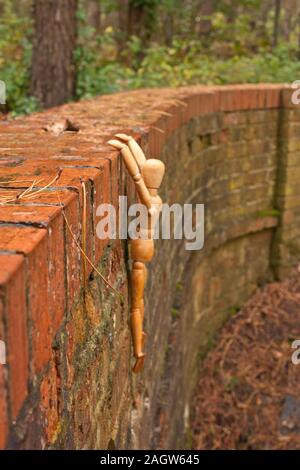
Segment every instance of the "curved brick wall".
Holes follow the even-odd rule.
[[[194,381],[205,350],[211,346],[215,331],[259,285],[273,277],[285,275],[297,261],[299,252],[300,110],[290,105],[291,90],[281,85],[194,87],[173,90],[145,90],[100,97],[86,102],[71,104],[13,121],[0,121],[0,195],[17,194],[35,179],[41,187],[62,170],[60,179],[36,198],[24,203],[0,206],[0,338],[7,344],[7,366],[0,365],[0,445],[9,448],[129,448],[170,447],[188,445],[190,404]],[[136,194],[117,153],[105,143],[115,132],[131,133],[140,141],[148,156],[158,156],[166,162],[167,174],[161,192],[166,202],[196,202],[205,204],[205,248],[199,252],[185,252],[183,241],[157,241],[146,293],[146,310],[148,338],[146,368],[140,376],[131,374],[131,343],[128,325],[128,274],[126,241],[101,242],[95,236],[96,208],[101,201],[117,205],[118,195],[127,194],[132,202]],[[66,217],[81,244],[82,190],[80,178],[86,183],[88,207],[86,250],[93,261],[113,285],[124,294],[124,303],[88,268],[85,295],[82,262],[59,205],[63,201]],[[78,132],[67,131],[57,136],[44,129],[50,122],[67,118],[79,128]]]

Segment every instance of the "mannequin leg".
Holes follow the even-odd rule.
[[[145,354],[143,352],[144,339],[143,326],[144,311],[143,298],[145,282],[145,264],[139,261],[134,261],[131,276],[131,327],[132,331],[134,355],[136,359],[136,362],[133,369],[134,372],[138,372],[143,368]]]

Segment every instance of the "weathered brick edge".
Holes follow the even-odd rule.
[[[298,234],[299,228],[297,181],[298,176],[287,163],[290,151],[295,165],[299,163],[300,141],[297,137],[299,128],[292,121],[294,110],[290,100],[291,90],[284,85],[269,85],[265,84],[212,87],[199,86],[176,89],[143,90],[104,96],[88,101],[69,104],[27,117],[0,121],[0,195],[17,194],[35,179],[40,187],[49,182],[62,169],[61,177],[55,185],[28,203],[0,206],[0,336],[7,344],[7,366],[0,366],[0,447],[4,448],[17,420],[26,413],[26,400],[33,399],[32,392],[53,355],[53,340],[65,317],[82,291],[82,260],[67,229],[59,202],[64,204],[66,216],[79,242],[81,238],[82,190],[80,179],[86,183],[88,199],[87,253],[97,266],[109,244],[95,238],[96,208],[101,201],[117,204],[118,195],[127,192],[131,198],[135,197],[132,185],[128,181],[118,153],[105,144],[115,132],[126,132],[140,140],[149,155],[160,155],[165,143],[174,132],[196,117],[222,112],[275,109],[283,109],[284,114],[279,131],[281,144],[280,151],[284,153],[284,169],[276,201],[282,214],[275,251],[281,253],[276,268],[289,268],[294,260],[282,240],[289,242],[291,228],[293,232],[292,242]],[[46,131],[44,126],[61,118],[68,119],[79,128],[79,132],[65,132],[58,136]],[[44,397],[35,399],[44,400],[47,408],[47,396],[51,393],[43,381],[41,388]],[[291,179],[296,192],[287,195],[287,183]],[[277,222],[267,217],[262,224],[274,226]],[[254,228],[248,227],[245,233],[260,229],[256,224]],[[105,274],[111,280],[109,266]]]

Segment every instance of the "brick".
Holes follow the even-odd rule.
[[[10,223],[32,225],[44,228],[48,226],[51,220],[55,218],[60,212],[60,207],[50,207],[46,206],[42,207],[28,206],[18,205],[0,206],[0,223]]]
[[[11,252],[22,253],[25,255],[26,270],[26,288],[28,292],[28,305],[30,328],[30,334],[33,352],[31,368],[31,374],[38,373],[50,358],[51,350],[51,335],[52,335],[49,311],[49,297],[50,293],[48,277],[48,264],[47,233],[46,229],[39,229],[28,227],[24,227],[0,225],[0,250],[6,250]]]
[[[281,94],[281,101],[282,107],[287,108],[292,108],[297,109],[298,104],[293,104],[292,99],[292,94],[293,94],[295,90],[290,86],[286,86],[286,88],[283,88]]]
[[[87,195],[87,208],[86,231],[86,246],[84,250],[89,259],[94,263],[95,261],[95,238],[94,234],[95,226],[95,212],[90,202],[93,200],[94,194],[94,188],[98,185],[103,173],[103,158],[100,158],[97,163],[98,167],[78,168],[66,168],[62,174],[63,179],[59,181],[59,184],[65,186],[67,181],[71,181],[71,184],[78,187],[80,196],[78,202],[72,201],[73,209],[77,204],[77,214],[72,213],[72,218],[70,221],[74,235],[82,248],[82,230],[83,190],[80,180],[84,181]],[[79,279],[82,274],[82,270],[83,262],[81,253],[72,256],[69,249],[69,259],[75,260],[75,258],[81,259],[81,266],[73,267],[71,271],[77,270],[75,276],[80,283]],[[72,250],[79,252],[70,233],[67,234],[68,247],[72,246]],[[88,261],[86,265],[87,271],[87,279],[92,269]],[[66,207],[65,212],[71,212],[70,208]],[[77,281],[77,292],[79,292],[80,287]]]
[[[7,385],[7,370],[5,365],[0,365],[0,449],[4,449],[8,433],[9,420],[8,415],[8,408]],[[1,294],[0,299],[0,338],[2,342],[7,340],[5,333],[4,322],[5,309],[4,300]]]
[[[57,375],[55,364],[52,360],[49,369],[44,376],[41,382],[40,387],[40,410],[43,417],[45,433],[47,438],[47,445],[51,444],[54,438],[58,428],[59,424],[59,417],[58,413],[59,405],[59,400],[58,393],[60,384]]]
[[[3,366],[0,366],[0,449],[4,449],[6,445],[6,442],[8,434],[8,425],[9,425],[8,421],[7,398],[6,388],[5,383],[5,370]]]
[[[45,444],[70,448],[107,448],[113,442],[120,448],[147,448],[158,405],[164,356],[169,336],[173,354],[167,371],[172,378],[166,393],[173,398],[172,403],[164,402],[164,435],[171,448],[175,441],[168,428],[181,437],[183,407],[192,393],[190,377],[195,373],[196,351],[224,320],[223,309],[244,301],[259,281],[269,277],[269,251],[279,218],[266,215],[274,203],[284,209],[277,234],[279,264],[284,267],[294,262],[295,257],[288,245],[299,237],[299,224],[297,192],[297,136],[300,112],[287,104],[278,128],[279,106],[284,85],[250,84],[221,87],[185,87],[180,89],[144,90],[98,97],[85,103],[72,103],[0,125],[0,162],[1,172],[0,195],[17,194],[34,180],[42,179],[39,185],[47,183],[62,169],[60,180],[29,203],[0,207],[0,256],[19,257],[23,260],[11,281],[27,286],[27,303],[32,357],[30,363],[30,402],[39,415],[38,446],[45,435]],[[105,143],[117,132],[125,132],[135,136],[141,143],[148,157],[162,157],[168,168],[161,193],[168,202],[198,201],[206,204],[206,245],[197,258],[197,266],[190,260],[185,287],[188,304],[180,306],[179,333],[172,330],[170,314],[175,289],[187,260],[182,243],[156,243],[156,256],[151,266],[146,290],[147,362],[145,375],[133,380],[130,370],[131,356],[131,340],[128,325],[128,276],[123,243],[96,240],[95,232],[97,222],[96,209],[101,202],[112,202],[118,209],[118,195],[127,193],[130,203],[137,200],[136,191],[119,154]],[[82,197],[81,178],[86,182],[88,209],[86,252],[95,264],[124,295],[124,305],[95,275],[83,297],[82,257],[68,230],[59,203],[60,198],[64,205],[64,213],[78,242],[82,243]],[[23,400],[12,394],[18,380],[8,373],[2,398],[4,422],[15,418],[7,416],[6,395],[9,391],[9,412],[20,420],[17,428],[29,433],[28,416],[32,409],[24,416],[17,416]],[[78,123],[80,132],[65,132],[57,137],[43,129],[50,121],[65,118]],[[274,188],[277,175],[282,175],[279,188]],[[11,292],[6,286],[5,309]],[[278,130],[282,154],[278,156]],[[26,437],[20,445],[29,446]],[[188,384],[184,389],[178,383]]]
[[[13,420],[15,420],[26,397],[28,392],[29,349],[28,341],[26,300],[24,258],[22,255],[2,255],[0,258],[0,289],[4,304],[4,314],[6,319],[7,339],[7,361],[9,365],[9,385],[12,415]]]
[[[50,315],[52,322],[52,329],[54,332],[58,329],[64,313],[66,300],[65,297],[65,288],[64,247],[63,220],[60,207],[52,207],[42,206],[44,207],[17,205],[19,206],[12,206],[0,207],[0,220],[4,223],[13,222],[30,224],[48,229],[47,246],[47,261],[49,280],[49,292],[48,299]],[[24,247],[20,245],[16,250],[24,251]]]
[[[104,249],[108,242],[108,240],[100,240],[97,236],[96,229],[97,231],[97,225],[99,221],[99,216],[97,216],[97,210],[100,204],[107,204],[111,202],[111,198],[112,190],[110,176],[111,169],[109,159],[104,159],[106,160],[102,160],[101,167],[101,174],[95,182],[94,189],[94,219],[95,223],[94,227],[95,247],[95,264],[98,264],[103,253]]]
[[[46,233],[46,229],[40,229],[33,227],[27,227],[16,225],[16,226],[5,224],[0,224],[0,251],[6,252],[6,251],[14,253],[21,253],[28,254],[34,249],[35,245],[39,243]]]
[[[61,213],[52,221],[48,231],[47,242],[48,284],[48,294],[49,310],[51,321],[51,326],[52,334],[54,335],[60,327],[66,311],[67,299],[67,280],[66,282],[65,252],[64,220]]]
[[[48,250],[47,239],[46,234],[27,259],[27,286],[29,299],[28,306],[30,314],[31,328],[31,338],[33,354],[32,357],[31,372],[35,374],[39,373],[49,360],[51,355],[52,332],[50,314],[50,297],[52,294],[50,287],[48,273]]]
[[[70,309],[78,294],[82,286],[82,261],[81,254],[77,247],[76,242],[81,246],[81,232],[80,217],[79,200],[75,193],[73,198],[65,208],[64,211],[67,222],[65,222],[66,255],[67,288],[67,309]]]

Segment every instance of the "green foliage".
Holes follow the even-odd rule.
[[[261,50],[257,54],[247,55],[241,55],[235,54],[225,60],[205,52],[197,40],[174,39],[171,47],[155,44],[148,48],[140,66],[136,68],[135,56],[138,55],[141,45],[138,38],[132,37],[127,46],[132,58],[130,66],[125,65],[113,55],[109,56],[99,53],[106,43],[113,51],[113,36],[110,32],[103,35],[98,52],[81,50],[80,61],[77,94],[78,98],[101,93],[109,93],[119,90],[149,87],[171,86],[176,87],[191,84],[213,84],[275,82],[292,82],[300,76],[300,63],[296,59],[296,51],[289,45],[282,45],[272,52]]]
[[[13,5],[11,1],[5,0],[3,7],[3,12],[0,27],[0,79],[5,82],[6,88],[7,107],[13,114],[30,113],[38,108],[36,100],[29,94],[29,76],[31,57],[31,44],[30,40],[31,22],[28,17],[18,17],[13,10]]]
[[[272,9],[268,11],[265,19],[261,19],[258,12],[263,3],[259,0],[227,1],[220,1],[211,18],[211,31],[207,39],[196,34],[191,28],[194,11],[193,2],[189,2],[185,7],[177,0],[130,0],[135,6],[159,12],[162,18],[165,13],[175,22],[176,29],[171,43],[168,47],[162,37],[165,27],[163,20],[156,19],[156,33],[147,49],[141,37],[131,36],[120,52],[117,38],[119,33],[114,27],[107,27],[100,37],[96,38],[84,26],[84,17],[80,34],[80,41],[76,54],[78,73],[77,98],[89,97],[95,94],[110,93],[115,91],[145,87],[180,86],[191,84],[213,84],[275,82],[291,82],[299,77],[300,64],[297,58],[297,44],[296,35],[291,43],[282,40],[275,50],[271,49],[273,20],[274,13]],[[117,2],[111,2],[113,8],[117,9]]]
[[[86,0],[80,0],[77,14],[78,24],[78,43],[74,54],[77,70],[77,80],[76,99],[88,98],[94,95],[144,87],[181,86],[192,84],[214,84],[272,82],[291,82],[299,78],[300,72],[299,52],[297,48],[297,29],[293,28],[290,34],[290,40],[280,37],[279,45],[275,50],[271,48],[274,19],[274,9],[266,9],[264,16],[260,17],[260,9],[266,3],[259,0],[225,0],[215,3],[215,7],[211,15],[210,32],[204,36],[198,30],[200,18],[199,2],[194,1],[184,2],[177,0],[131,0],[131,4],[138,8],[142,8],[151,24],[151,27],[145,23],[144,28],[149,27],[152,32],[151,39],[146,47],[143,37],[132,36],[128,38],[125,29],[121,31],[118,17],[120,2],[116,0],[101,0],[102,22],[102,33],[98,33],[88,24]],[[2,0],[3,11],[0,28],[0,79],[6,82],[8,109],[15,114],[30,112],[37,109],[37,102],[30,94],[30,74],[32,46],[32,22],[30,18],[30,0],[27,3],[27,14],[20,14],[18,0]],[[280,17],[284,20],[284,11]],[[168,39],[165,33],[168,28]]]
[[[156,17],[156,9],[160,2],[159,0],[129,0],[129,4],[134,8],[143,10],[144,13],[146,18],[146,23],[145,25],[147,29],[151,30],[154,25]]]
[[[78,20],[79,32],[78,45],[74,53],[74,57],[77,69],[77,82],[76,99],[89,98],[97,94],[114,92],[120,89],[118,84],[119,80],[123,78],[123,71],[117,61],[117,45],[113,29],[109,27],[105,30],[104,34],[95,37],[93,28],[86,24],[85,9],[80,9],[77,16]]]

